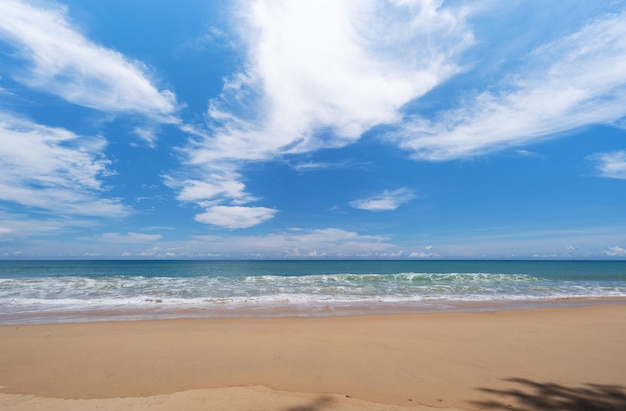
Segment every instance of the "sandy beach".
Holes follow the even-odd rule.
[[[0,336],[0,410],[30,410],[152,409],[161,410],[259,410],[314,411],[325,410],[487,409],[626,410],[626,304],[475,313],[435,313],[315,318],[203,319],[1,326]]]

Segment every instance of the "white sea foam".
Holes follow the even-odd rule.
[[[284,309],[302,313],[311,313],[379,306],[408,308],[441,307],[452,306],[457,303],[486,302],[526,302],[579,298],[626,297],[626,283],[622,277],[599,279],[593,276],[566,279],[535,275],[479,272],[422,273],[416,272],[345,274],[338,273],[311,275],[209,275],[195,274],[162,276],[138,275],[71,275],[12,277],[0,278],[0,322],[9,322],[16,318],[77,313],[87,315],[100,312],[151,313],[202,312],[208,315],[218,315],[245,310],[261,313]]]

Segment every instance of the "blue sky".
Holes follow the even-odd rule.
[[[105,2],[3,0],[0,4],[0,258],[626,258],[626,1],[550,1],[324,0],[186,1],[109,0]]]

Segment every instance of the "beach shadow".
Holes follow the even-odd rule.
[[[513,388],[505,390],[498,389],[482,388],[480,390],[487,393],[496,395],[504,398],[503,400],[473,401],[472,403],[481,409],[526,410],[580,411],[626,411],[626,387],[615,385],[587,384],[580,386],[566,386],[554,383],[537,382],[522,378],[509,378],[504,380],[516,384]]]
[[[287,408],[283,411],[320,411],[331,408],[336,402],[332,397],[328,396],[321,396],[313,401],[309,404],[293,406]]]

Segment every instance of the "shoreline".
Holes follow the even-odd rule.
[[[336,317],[183,319],[0,326],[0,387],[0,408],[18,410],[71,409],[71,401],[81,401],[81,408],[113,409],[116,401],[128,402],[124,409],[157,409],[145,404],[173,404],[174,399],[192,401],[202,410],[219,401],[223,409],[265,409],[269,410],[326,409],[326,405],[304,407],[324,398],[339,409],[430,409],[429,407],[470,410],[500,406],[510,409],[542,409],[542,399],[581,401],[604,406],[596,409],[625,409],[626,358],[622,353],[626,342],[626,304],[614,304],[501,311],[385,314]],[[248,397],[255,407],[236,402]],[[612,391],[616,396],[601,395]]]
[[[546,308],[562,308],[582,306],[611,305],[626,304],[626,297],[569,297],[565,298],[542,299],[465,301],[447,299],[424,301],[413,304],[390,304],[386,303],[341,305],[330,303],[324,306],[315,307],[284,304],[271,306],[228,307],[226,303],[221,308],[209,307],[181,307],[155,304],[154,307],[130,308],[126,307],[107,309],[55,311],[0,313],[0,326],[9,325],[81,323],[100,322],[150,321],[181,319],[226,319],[247,318],[251,319],[278,318],[324,318],[381,315],[445,313],[470,313],[532,310]]]

